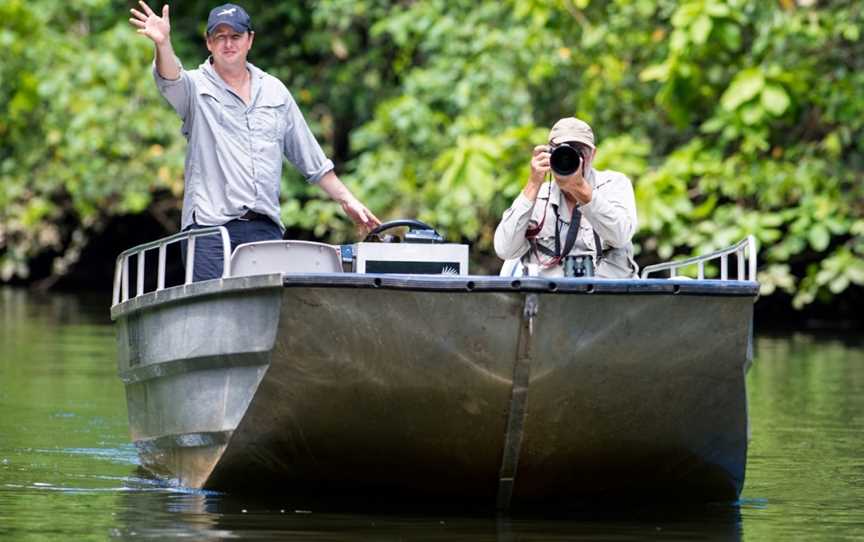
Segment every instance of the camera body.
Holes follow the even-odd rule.
[[[580,169],[584,159],[581,151],[577,145],[573,143],[565,142],[554,147],[551,151],[550,160],[551,170],[560,176],[570,176]]]

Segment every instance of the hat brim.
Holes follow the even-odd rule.
[[[589,147],[592,149],[596,148],[594,144],[587,140],[574,136],[563,136],[554,137],[549,142],[554,145],[559,145],[565,143],[578,143]]]
[[[236,32],[242,33],[252,30],[249,26],[234,22],[224,21],[219,21],[212,25],[207,28],[207,34],[209,35],[218,27],[222,25],[228,26]]]

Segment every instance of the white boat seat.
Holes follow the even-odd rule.
[[[231,276],[243,276],[276,273],[338,273],[343,271],[339,247],[323,243],[291,240],[278,240],[242,244],[236,247],[231,258]]]

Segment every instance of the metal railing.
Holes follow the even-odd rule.
[[[719,280],[730,280],[728,276],[728,257],[733,254],[737,260],[737,280],[745,280],[756,281],[757,266],[756,253],[756,242],[754,237],[751,235],[731,246],[702,256],[647,266],[642,270],[641,277],[646,278],[652,273],[669,270],[669,278],[674,278],[685,275],[678,275],[679,269],[693,265],[697,266],[697,279],[701,280],[705,279],[705,263],[716,259],[720,259],[720,275]]]
[[[231,247],[227,229],[221,226],[216,226],[180,232],[174,235],[140,245],[126,250],[117,257],[115,269],[112,299],[112,306],[129,300],[129,262],[131,258],[136,257],[136,286],[134,298],[144,294],[144,287],[146,252],[153,250],[158,250],[157,276],[156,292],[165,288],[165,272],[167,247],[172,244],[186,240],[188,244],[186,252],[185,273],[185,284],[190,284],[193,280],[195,246],[196,238],[211,235],[220,235],[223,249],[223,271],[222,278],[230,277],[230,269]]]

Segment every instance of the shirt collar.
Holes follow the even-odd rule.
[[[255,103],[261,88],[261,80],[265,73],[247,60],[246,67],[250,74],[250,79],[251,87],[250,92],[251,98],[250,105]],[[215,70],[212,64],[212,54],[198,67],[211,79],[227,92],[234,94],[234,92]]]

